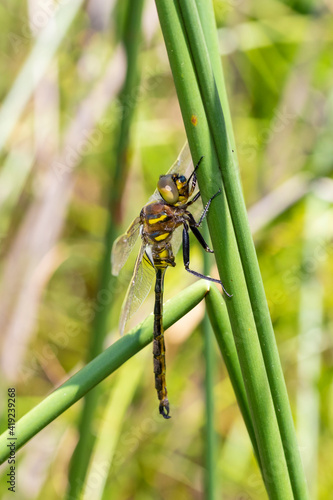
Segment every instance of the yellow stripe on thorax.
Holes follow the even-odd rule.
[[[155,224],[161,222],[167,218],[167,215],[165,214],[161,215],[160,217],[156,218],[148,218],[148,223],[152,225],[153,224]]]
[[[157,241],[162,241],[168,237],[169,235],[169,233],[167,232],[155,237],[154,240]]]

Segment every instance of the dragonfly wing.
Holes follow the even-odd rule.
[[[176,160],[169,170],[167,174],[178,173],[184,174],[187,178],[187,174],[191,173],[193,169],[193,165],[191,153],[188,142],[186,141]]]
[[[147,296],[151,288],[155,275],[155,270],[145,255],[146,246],[142,245],[138,256],[136,262],[132,278],[126,294],[122,308],[119,325],[120,334],[122,335],[124,331],[126,323],[138,309]]]
[[[132,223],[126,232],[115,240],[113,244],[111,255],[112,275],[117,276],[127,260],[136,240],[139,233],[140,225],[140,217],[137,217]]]
[[[174,255],[176,256],[182,243],[183,226],[180,226],[174,230],[174,234],[173,234],[171,242],[172,242],[172,250]]]

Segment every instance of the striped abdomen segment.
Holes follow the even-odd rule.
[[[155,296],[154,317],[154,328],[153,351],[154,363],[155,385],[160,403],[159,408],[160,414],[166,419],[170,418],[169,413],[169,402],[167,396],[166,380],[165,376],[166,372],[165,357],[164,328],[163,330],[163,300],[164,278],[166,267],[161,268],[157,267],[156,270]]]

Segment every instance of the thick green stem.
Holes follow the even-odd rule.
[[[227,200],[234,229],[251,305],[261,346],[283,445],[294,496],[296,499],[303,500],[308,498],[307,488],[296,437],[292,416],[270,316],[258,262],[249,224],[238,171],[237,160],[231,145],[211,64],[209,52],[207,48],[195,0],[183,0],[179,2],[183,18],[187,38],[194,63],[194,67],[205,111],[219,161]]]
[[[236,348],[226,307],[222,297],[215,285],[211,287],[210,292],[206,297],[206,304],[209,317],[217,341],[233,387],[239,407],[241,412],[251,440],[255,455],[260,466],[260,457],[250,411],[245,388]]]

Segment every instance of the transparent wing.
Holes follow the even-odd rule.
[[[136,262],[132,278],[125,297],[121,312],[119,326],[121,336],[124,332],[126,323],[138,309],[147,296],[151,288],[155,275],[155,270],[145,256],[144,257],[146,246],[142,245],[138,256]]]
[[[112,247],[111,257],[112,273],[115,276],[117,276],[127,260],[132,249],[135,243],[139,233],[140,223],[140,217],[137,217],[132,223],[126,232],[115,240]]]

